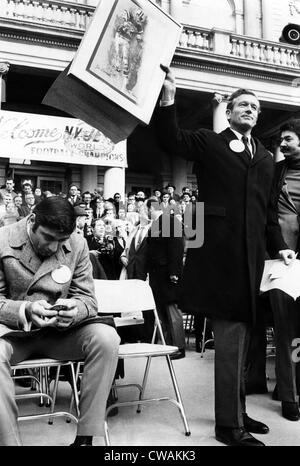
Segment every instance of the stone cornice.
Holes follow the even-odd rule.
[[[51,31],[48,26],[43,30],[36,31],[36,27],[34,31],[32,31],[23,29],[19,30],[14,28],[2,26],[0,29],[0,36],[2,39],[16,41],[22,41],[43,46],[50,46],[54,47],[72,49],[76,50],[78,47],[82,37],[82,33],[74,33],[70,34],[68,30],[68,37],[66,32],[61,29],[57,31]]]
[[[239,59],[235,57],[228,57],[220,56],[207,52],[201,51],[201,53],[188,53],[185,51],[177,49],[172,61],[172,65],[183,68],[227,75],[237,76],[241,78],[260,80],[283,84],[290,85],[292,81],[299,77],[299,70],[294,70],[289,67],[278,67],[271,64],[262,64],[243,59]]]

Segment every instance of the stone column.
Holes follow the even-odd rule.
[[[219,94],[220,93],[215,93],[215,94],[212,100],[213,108],[213,130],[217,133],[219,133],[225,129],[229,126],[229,123],[226,116],[227,100],[227,96]]]
[[[262,0],[262,35],[263,39],[269,40],[273,40],[272,19],[273,14],[272,5],[272,0]]]
[[[249,36],[255,37],[259,37],[260,36],[259,31],[259,24],[257,11],[255,7],[253,0],[244,0],[244,35]]]
[[[113,167],[114,168],[109,168],[105,171],[104,178],[104,198],[106,199],[112,197],[116,192],[120,193],[122,202],[125,198],[125,168]]]
[[[0,62],[0,110],[1,108],[1,104],[2,102],[6,102],[6,74],[8,73],[10,64],[6,62]]]
[[[81,188],[82,192],[86,191],[90,191],[92,194],[94,190],[98,185],[97,182],[97,168],[99,167],[92,165],[88,165],[86,166],[82,166],[81,169]]]
[[[182,13],[182,0],[170,0],[170,15],[175,19],[180,22],[181,21]]]
[[[171,164],[172,162],[172,183],[175,185],[177,194],[181,194],[182,190],[182,188],[188,184],[187,181],[187,175],[188,165],[185,159],[184,159],[180,157],[172,157]]]

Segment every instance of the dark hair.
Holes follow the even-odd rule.
[[[247,89],[244,89],[240,88],[231,94],[228,100],[227,106],[227,110],[232,110],[234,105],[234,100],[242,95],[251,95],[257,98],[256,94],[252,91]]]
[[[75,213],[74,208],[66,199],[59,197],[47,197],[38,203],[35,207],[33,211],[35,215],[35,221],[32,229],[34,233],[39,226],[44,226],[57,231],[67,234],[71,234],[75,227],[76,221],[76,217]]]
[[[170,198],[170,194],[166,189],[161,192],[161,197],[165,196],[163,195],[168,195]]]
[[[94,228],[97,222],[100,221],[102,221],[105,225],[105,221],[104,218],[100,217],[101,218],[93,218],[92,222],[91,223],[91,227]]]
[[[290,131],[295,133],[298,137],[300,140],[300,119],[291,119],[280,127],[280,133],[284,132],[285,131]]]
[[[92,196],[93,197],[91,192],[90,191],[86,191],[82,193],[81,198],[84,199],[84,196],[87,195],[91,197],[92,200]]]

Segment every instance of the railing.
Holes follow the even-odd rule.
[[[38,0],[0,0],[0,18],[4,18],[12,20],[19,20],[24,22],[24,27],[26,27],[26,23],[35,23],[58,27],[75,29],[83,31],[85,30],[93,14],[95,8],[90,6],[74,3],[55,0],[48,1]]]
[[[229,31],[213,30],[184,25],[179,42],[179,47],[190,50],[199,51],[207,51],[218,55],[231,56],[248,60],[254,63],[263,63],[267,65],[271,65],[300,69],[300,56],[299,47],[282,43],[267,41],[263,39],[255,39],[230,33]]]
[[[276,43],[258,39],[246,38],[242,36],[231,35],[230,41],[231,45],[231,49],[230,54],[237,57],[262,63],[295,68],[300,68],[300,55],[298,47],[282,43]]]
[[[201,29],[188,26],[184,26],[180,37],[179,44],[180,47],[193,49],[200,50],[213,51],[213,35],[210,30]]]

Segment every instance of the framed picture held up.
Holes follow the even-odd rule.
[[[80,80],[143,123],[148,124],[150,120],[164,80],[165,74],[160,68],[160,63],[169,66],[180,37],[181,25],[150,0],[100,0],[78,50],[68,70],[68,74]]]

